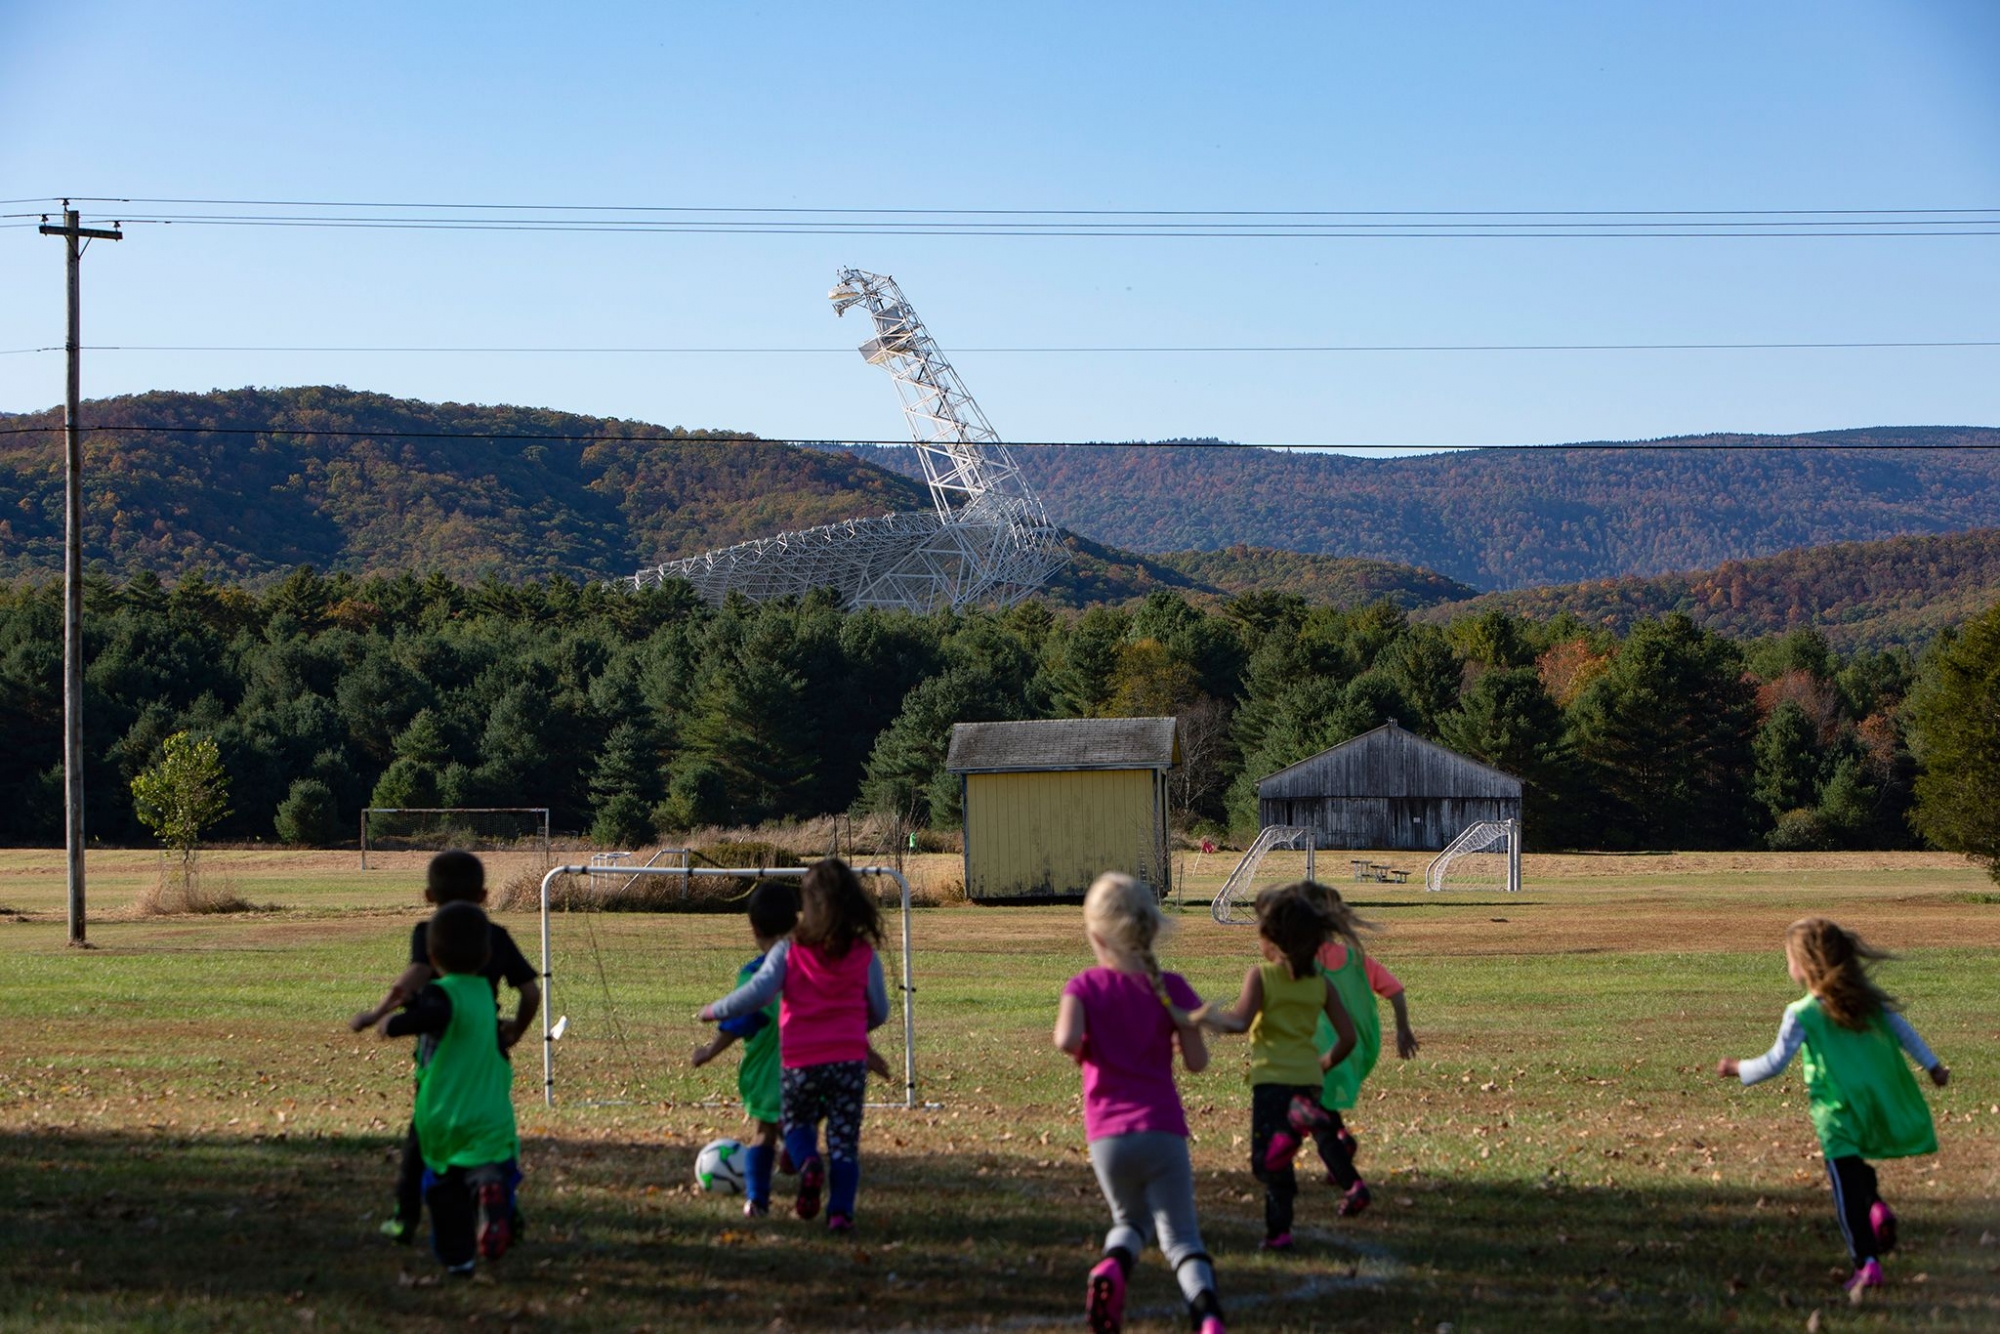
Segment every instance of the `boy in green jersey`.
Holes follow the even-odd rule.
[[[428,924],[427,946],[434,977],[403,1009],[380,1020],[379,1031],[389,1038],[419,1035],[414,1124],[424,1166],[424,1200],[431,1213],[434,1251],[452,1275],[470,1276],[478,1256],[497,1261],[511,1241],[515,1186],[519,1183],[518,1142],[511,1098],[511,1067],[502,1052],[500,1025],[493,992],[482,972],[490,958],[490,925],[483,911],[473,903],[453,902],[440,907]]]
[[[778,1000],[774,1000],[764,1008],[737,1019],[722,1021],[714,1041],[694,1047],[691,1061],[696,1068],[708,1063],[739,1039],[745,1044],[737,1081],[746,1116],[756,1125],[756,1140],[745,1148],[745,1216],[767,1216],[782,1104]],[[748,904],[749,923],[759,954],[740,968],[736,985],[742,986],[761,969],[766,955],[794,929],[799,913],[798,896],[792,884],[768,880],[753,891]]]

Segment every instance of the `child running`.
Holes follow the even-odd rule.
[[[502,980],[517,992],[515,1017],[498,1023],[500,1050],[507,1053],[527,1031],[539,1009],[541,995],[536,968],[526,960],[505,928],[489,920],[489,954],[482,970],[497,1003]],[[462,850],[448,850],[433,856],[426,870],[425,899],[435,906],[458,902],[482,905],[487,898],[483,865],[476,855]],[[404,1245],[412,1241],[421,1222],[425,1168],[414,1120],[407,1130],[401,1156],[394,1214],[380,1225],[381,1233]],[[428,949],[429,918],[413,927],[408,964],[377,1007],[353,1016],[349,1026],[356,1033],[376,1025],[387,1015],[410,1002],[435,975]],[[514,1218],[513,1230],[518,1237],[522,1220]]]
[[[1931,1113],[1897,1047],[1925,1069],[1934,1085],[1945,1087],[1950,1073],[1898,1011],[1897,1002],[1873,983],[1867,965],[1887,957],[1827,918],[1810,917],[1791,924],[1785,939],[1789,975],[1809,993],[1786,1008],[1775,1045],[1764,1055],[1750,1060],[1721,1059],[1716,1073],[1752,1085],[1778,1075],[1801,1048],[1811,1118],[1821,1143],[1839,1224],[1856,1269],[1843,1286],[1852,1301],[1883,1283],[1880,1258],[1896,1246],[1897,1219],[1877,1190],[1877,1175],[1866,1159],[1930,1154],[1938,1149]]]
[[[1085,933],[1099,965],[1068,980],[1061,997],[1053,1042],[1082,1066],[1085,1126],[1090,1160],[1113,1217],[1102,1258],[1088,1276],[1086,1315],[1092,1334],[1119,1334],[1131,1267],[1155,1234],[1185,1297],[1196,1334],[1225,1334],[1213,1269],[1198,1232],[1185,1116],[1172,1071],[1176,1038],[1184,1066],[1198,1073],[1209,1063],[1205,1040],[1188,1013],[1201,1002],[1179,973],[1161,973],[1153,949],[1164,924],[1154,893],[1123,873],[1105,873],[1092,884],[1084,902]]]
[[[767,1216],[781,1115],[782,1085],[780,1070],[779,1004],[775,1000],[739,1018],[721,1020],[714,1040],[695,1046],[691,1061],[696,1068],[706,1064],[740,1038],[744,1044],[737,1085],[746,1115],[755,1125],[757,1139],[745,1149],[745,1217]],[[789,883],[768,880],[753,891],[748,902],[748,920],[759,954],[741,967],[736,982],[740,988],[755,976],[769,954],[793,929],[798,917],[798,895]]]
[[[422,1195],[431,1212],[434,1253],[452,1276],[470,1277],[478,1255],[496,1261],[510,1246],[518,1170],[518,1142],[511,1098],[512,1068],[501,1051],[498,1014],[492,991],[482,973],[490,952],[490,924],[480,907],[466,901],[441,906],[427,928],[427,952],[435,977],[401,1011],[383,1018],[378,1029],[387,1038],[420,1035],[414,1124],[423,1163]]]
[[[1293,1206],[1297,1190],[1293,1159],[1306,1137],[1329,1121],[1319,1102],[1324,1074],[1345,1059],[1356,1045],[1355,1025],[1332,982],[1317,969],[1317,956],[1328,937],[1328,923],[1301,883],[1260,892],[1255,903],[1261,946],[1266,962],[1247,971],[1240,997],[1233,1007],[1203,1006],[1194,1016],[1202,1025],[1223,1033],[1251,1032],[1252,1133],[1251,1156],[1253,1175],[1265,1185],[1266,1251],[1292,1250]],[[1332,1048],[1316,1053],[1313,1033],[1322,1014],[1337,1036]]]
[[[1360,1214],[1372,1202],[1370,1192],[1354,1166],[1357,1144],[1341,1115],[1356,1105],[1360,1088],[1377,1063],[1381,1046],[1381,1023],[1376,997],[1388,998],[1394,1012],[1398,1055],[1407,1061],[1417,1053],[1420,1045],[1411,1028],[1402,983],[1360,945],[1359,930],[1374,927],[1356,915],[1334,887],[1310,881],[1304,888],[1334,933],[1318,953],[1317,961],[1354,1021],[1357,1040],[1353,1051],[1324,1075],[1319,1103],[1328,1120],[1311,1131],[1328,1174],[1327,1183],[1345,1192],[1335,1211],[1344,1218]],[[1337,1034],[1323,1015],[1316,1024],[1315,1045],[1322,1053],[1333,1048]]]
[[[889,1003],[877,947],[881,939],[880,913],[849,867],[837,857],[815,863],[802,880],[802,913],[791,939],[775,943],[752,978],[725,997],[702,1008],[699,1017],[705,1023],[741,1018],[780,999],[781,1120],[784,1145],[801,1178],[794,1211],[803,1220],[819,1214],[822,1186],[827,1188],[828,1229],[842,1233],[852,1231],[860,1172],[859,1145],[869,1053],[867,1033],[888,1019]],[[819,1121],[826,1121],[827,1159],[819,1153]]]

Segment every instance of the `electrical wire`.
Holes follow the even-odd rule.
[[[1008,355],[1332,354],[1808,350],[1962,349],[2000,347],[2000,340],[1868,340],[1801,342],[1766,341],[1659,343],[1151,345],[957,347],[955,354]],[[843,347],[659,346],[346,345],[87,345],[80,350],[91,352],[329,354],[732,355],[802,355],[853,356],[853,350]],[[49,345],[31,348],[0,349],[0,355],[60,352],[64,347]]]
[[[990,442],[1011,449],[1208,449],[1313,452],[1352,450],[1464,450],[1626,452],[1834,451],[1839,452],[1987,452],[2000,450],[2000,431],[1993,443],[1912,442],[1895,444],[1846,443],[1797,437],[1710,441],[1675,439],[1651,441],[1581,442],[1547,445],[1448,443],[1254,442],[1211,440],[1118,441],[1108,440],[1005,440]],[[145,424],[79,425],[83,433],[251,436],[385,440],[453,440],[538,443],[622,443],[659,446],[728,445],[732,446],[785,445],[824,449],[865,446],[913,448],[908,438],[770,437],[719,435],[703,438],[608,433],[354,430],[320,428],[183,426]],[[62,426],[0,427],[0,436],[60,433]]]

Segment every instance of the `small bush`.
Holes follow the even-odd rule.
[[[1839,841],[1814,810],[1798,809],[1786,812],[1778,818],[1776,826],[1767,837],[1766,841],[1769,848],[1775,851],[1795,852],[1826,851],[1834,849]]]
[[[339,837],[334,797],[327,784],[312,778],[302,778],[293,783],[288,795],[278,808],[275,819],[276,831],[281,841],[290,846],[323,847],[333,844]]]

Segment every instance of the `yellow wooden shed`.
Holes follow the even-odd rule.
[[[1165,894],[1171,889],[1168,844],[1168,774],[1180,761],[1176,720],[1172,717],[967,723],[954,726],[947,759],[948,770],[961,777],[966,891],[972,900],[992,903],[1079,900],[1095,877],[1106,870],[1125,871]]]

